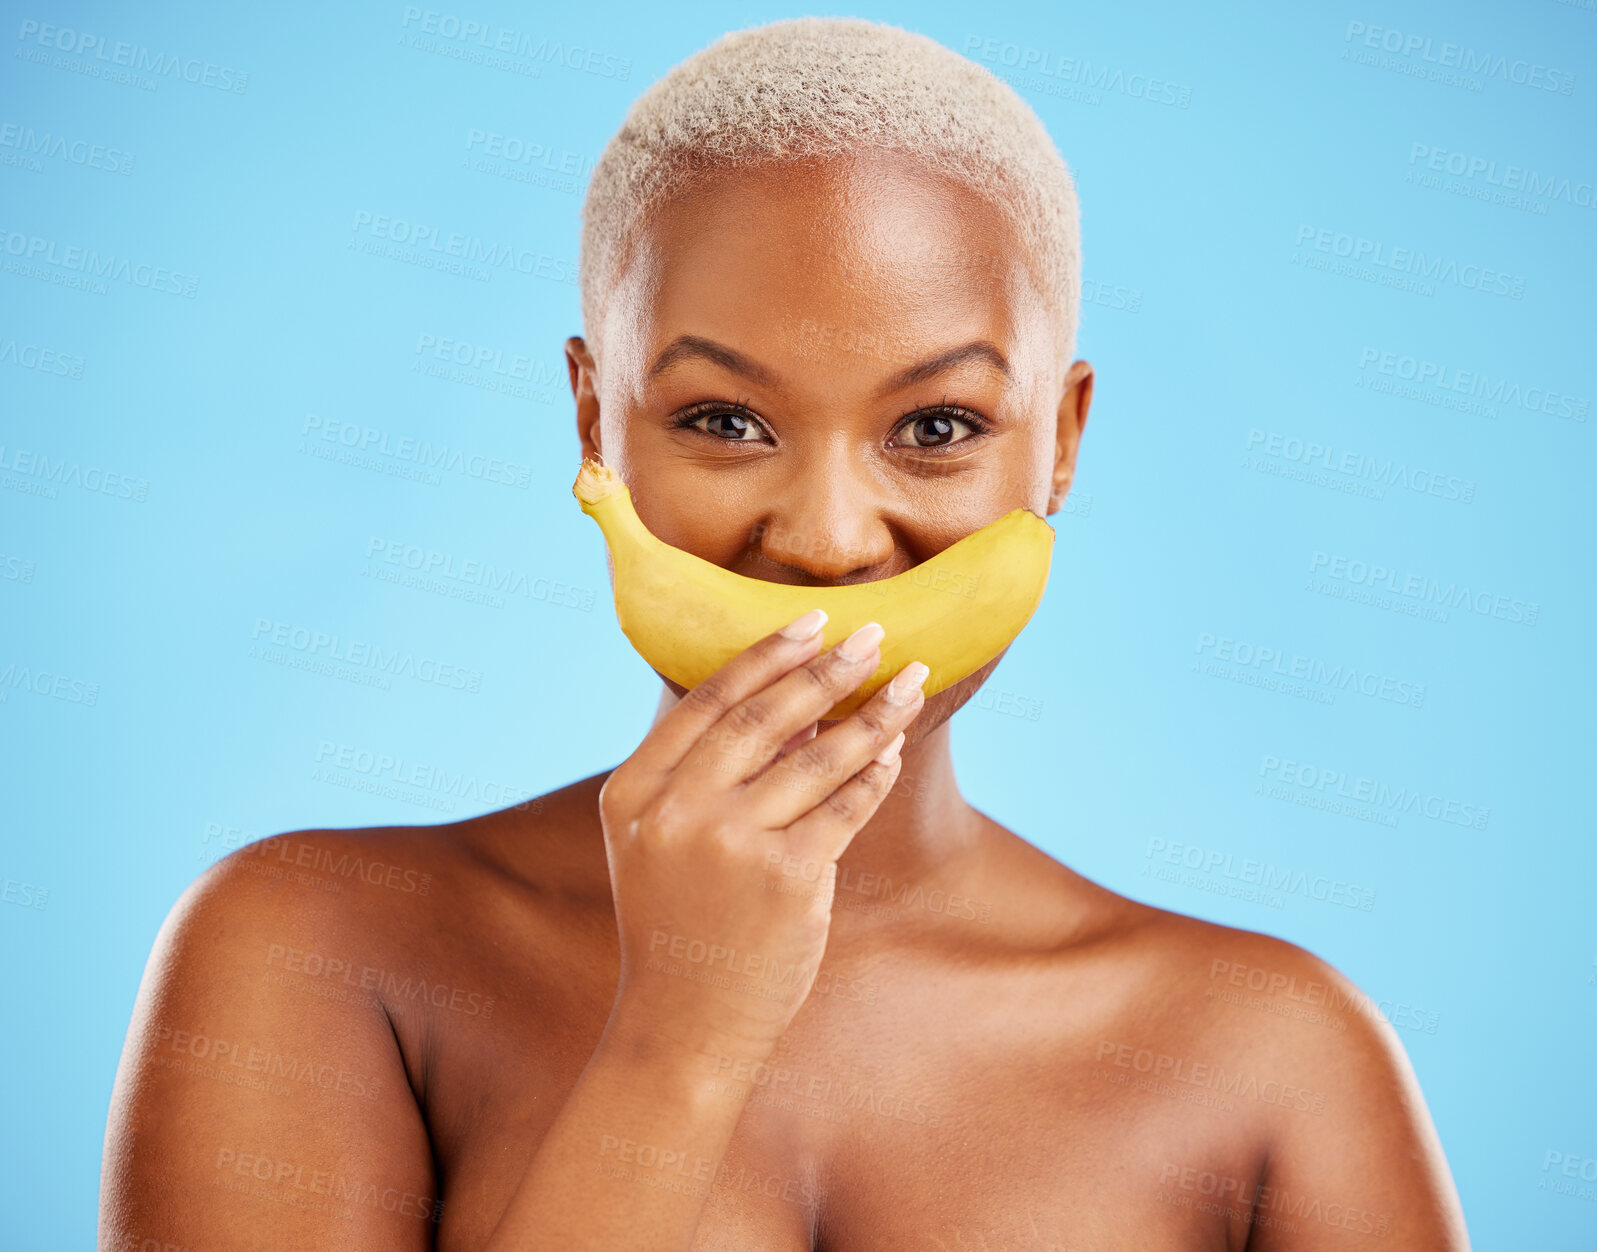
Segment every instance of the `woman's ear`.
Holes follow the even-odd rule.
[[[1086,423],[1093,393],[1094,371],[1088,362],[1078,359],[1071,366],[1066,375],[1064,392],[1057,411],[1056,452],[1047,512],[1050,516],[1062,507],[1072,484],[1080,439]]]
[[[576,404],[576,418],[581,456],[602,461],[597,369],[591,353],[582,336],[572,336],[566,341],[565,350],[571,387]]]

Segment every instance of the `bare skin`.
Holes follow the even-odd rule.
[[[1290,943],[1144,906],[1086,880],[963,801],[953,774],[948,720],[999,663],[932,697],[889,708],[879,696],[843,723],[814,720],[875,667],[877,652],[851,667],[817,643],[771,638],[735,658],[708,693],[666,686],[654,727],[628,761],[524,805],[446,826],[290,833],[240,849],[201,876],[171,911],[142,984],[111,1105],[102,1185],[101,1248],[694,1249],[700,1252],[1084,1249],[1467,1249],[1464,1222],[1438,1139],[1396,1034],[1337,970]],[[816,587],[891,577],[1020,504],[1054,514],[1068,495],[1094,383],[1088,363],[1053,364],[1045,301],[1001,212],[900,158],[881,156],[724,176],[655,215],[610,305],[598,360],[581,338],[567,342],[581,451],[618,469],[649,529],[668,542],[752,577]],[[695,962],[694,938],[809,971],[787,997]],[[736,778],[716,768],[717,727],[748,733],[756,705],[768,751]],[[978,354],[896,387],[896,373],[975,340],[993,345],[1009,368]],[[780,781],[799,760],[828,781],[825,799]],[[684,334],[720,346],[650,369]],[[703,401],[720,405],[685,429],[676,418]],[[903,729],[897,761],[872,760]]]

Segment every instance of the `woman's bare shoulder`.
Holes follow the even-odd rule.
[[[1380,1017],[1374,1002],[1327,959],[1290,940],[1261,931],[1218,923],[1138,901],[1086,879],[1080,879],[1101,920],[1095,939],[1134,964],[1147,980],[1163,992],[1166,1002],[1197,1018],[1216,1014],[1228,1021],[1241,1011],[1253,1029],[1269,1021],[1317,1025],[1334,1034],[1346,1033],[1351,1019]]]
[[[261,978],[310,976],[347,990],[363,971],[398,971],[466,961],[497,918],[534,926],[544,902],[576,897],[608,898],[602,842],[584,827],[585,796],[598,790],[591,778],[494,812],[446,824],[297,829],[254,840],[227,853],[190,882],[169,910],[151,950],[151,974],[173,959],[200,968],[227,956],[229,982],[250,968]],[[380,1014],[383,1001],[380,975],[371,995],[350,997]]]
[[[596,775],[486,814],[440,824],[298,829],[257,839],[226,854],[195,879],[184,896],[200,899],[230,896],[239,907],[293,898],[313,901],[324,914],[346,912],[364,922],[389,911],[403,898],[427,899],[453,884],[476,888],[482,878],[499,876],[539,885],[604,867],[602,844],[595,846],[596,822],[592,804],[605,775]]]
[[[1371,997],[1328,959],[1286,938],[1223,924],[1142,903],[1090,883],[1103,896],[1100,911],[1108,920],[1096,940],[1130,989],[1125,1002],[1136,1005],[1119,1036],[1101,1042],[1102,1061],[1155,1080],[1167,1080],[1263,1113],[1293,1138],[1306,1131],[1356,1123],[1358,1115],[1387,1126],[1395,1138],[1435,1145],[1411,1064],[1394,1027]]]
[[[1118,897],[1120,922],[1104,940],[1136,987],[1115,1027],[1092,1039],[1094,1065],[1140,1089],[1225,1114],[1267,1165],[1258,1181],[1294,1214],[1341,1226],[1324,1236],[1333,1240],[1346,1230],[1393,1235],[1400,1246],[1463,1249],[1469,1245],[1446,1161],[1410,1060],[1392,1024],[1374,1000],[1329,960],[1290,940],[1253,930],[1223,925]],[[1280,1242],[1273,1232],[1264,1247],[1319,1247],[1313,1221],[1306,1221],[1307,1242]]]
[[[439,1194],[420,1102],[422,1072],[412,1064],[440,983],[436,939],[447,931],[439,892],[465,872],[464,846],[443,828],[296,829],[233,849],[193,880],[173,903],[155,936],[131,1014],[108,1117],[102,1181],[101,1236],[104,1244],[159,1234],[162,1245],[232,1246],[259,1229],[262,1198],[274,1200],[274,1235],[284,1247],[331,1248],[334,1238],[396,1249],[430,1248]],[[396,1206],[364,1205],[361,1180],[374,1180],[377,1194],[394,1194]],[[324,1180],[317,1198],[292,1189],[289,1176]],[[346,1220],[328,1226],[329,1206]]]
[[[1055,879],[1063,914],[1073,919],[1058,950],[1071,964],[1089,960],[1111,975],[1150,1039],[1183,1040],[1198,1053],[1269,1068],[1301,1068],[1306,1072],[1346,1066],[1389,1076],[1407,1065],[1394,1031],[1370,996],[1326,958],[1288,939],[1260,931],[1218,923],[1139,901],[1067,869]]]

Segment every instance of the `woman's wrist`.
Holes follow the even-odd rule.
[[[728,1073],[770,1059],[779,1039],[741,1033],[698,1018],[669,1014],[638,996],[618,997],[595,1054],[678,1087],[709,1092],[720,1088]]]

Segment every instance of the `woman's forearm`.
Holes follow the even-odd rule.
[[[764,1060],[770,1049],[685,1031],[675,1038],[656,1025],[618,1010],[516,1189],[484,1252],[655,1252],[689,1247],[724,1154],[747,1102],[749,1088],[717,1079],[732,1060]]]
[[[820,718],[876,671],[883,627],[870,622],[830,649],[821,650],[825,612],[814,610],[741,650],[664,715],[630,757],[610,773],[597,798],[615,905],[619,951],[618,990],[604,1035],[545,1136],[488,1243],[488,1252],[654,1252],[689,1248],[721,1162],[753,1087],[717,1078],[769,1058],[809,992],[825,952],[837,859],[888,793],[900,768],[904,730],[923,707],[928,666],[914,662],[848,716],[821,733]],[[795,895],[770,893],[770,851],[774,849],[829,870],[817,891]],[[735,961],[738,978],[705,978],[719,958]],[[674,919],[700,919],[690,934]]]

